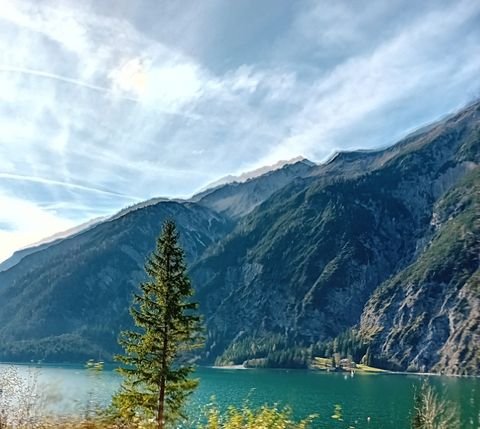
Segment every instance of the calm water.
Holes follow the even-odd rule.
[[[266,404],[290,405],[297,417],[304,417],[312,413],[320,414],[315,427],[348,428],[349,424],[354,424],[356,428],[381,429],[408,429],[409,414],[412,407],[414,386],[420,386],[421,378],[417,376],[405,375],[364,375],[356,374],[353,378],[342,374],[332,374],[293,370],[240,370],[197,368],[197,375],[201,381],[198,389],[191,399],[189,406],[191,415],[198,415],[202,406],[211,402],[213,395],[218,406],[222,409],[231,404],[241,406],[247,399],[252,406]],[[97,376],[93,375],[80,367],[63,367],[45,366],[34,368],[18,366],[18,370],[23,374],[33,371],[38,371],[38,379],[49,395],[49,411],[68,414],[77,412],[84,407],[93,394],[100,403],[108,404],[111,395],[119,386],[120,378],[113,370],[107,369]],[[459,405],[463,421],[462,429],[480,428],[480,379],[440,377],[431,377],[431,383],[443,391],[448,398]],[[330,418],[335,404],[342,404],[345,422],[339,423]],[[1,371],[6,365],[0,365]]]

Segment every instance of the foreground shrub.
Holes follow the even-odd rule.
[[[441,398],[425,380],[420,390],[415,396],[414,414],[411,425],[412,429],[451,429],[460,427],[460,423],[458,409],[450,402]]]
[[[39,388],[37,379],[37,375],[34,371],[29,369],[24,376],[20,375],[15,367],[12,366],[0,371],[0,429],[11,428],[34,428],[39,427],[40,413],[44,405],[43,397],[39,393]]]
[[[207,422],[196,427],[199,429],[307,429],[316,416],[312,415],[300,421],[294,421],[290,408],[285,408],[280,410],[275,407],[264,406],[256,410],[253,410],[246,406],[242,408],[230,407],[223,416],[216,407],[210,408],[207,413]]]

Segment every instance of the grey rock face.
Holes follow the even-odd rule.
[[[424,247],[412,263],[382,285],[365,306],[360,325],[363,334],[372,340],[377,357],[396,368],[420,371],[439,371],[458,374],[478,374],[480,366],[480,319],[479,315],[480,301],[479,263],[480,247],[480,224],[478,215],[480,207],[480,171],[478,167],[471,171],[435,204],[431,222],[431,228],[426,235]]]

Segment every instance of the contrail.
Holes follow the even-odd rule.
[[[96,85],[80,80],[40,70],[0,65],[0,72],[11,73],[16,73],[35,76],[58,81],[85,88],[102,93],[111,95],[114,97],[119,98],[136,103],[141,103],[140,98],[125,96],[113,91],[109,88]],[[190,119],[199,120],[205,120],[205,118],[200,115],[185,112],[173,111],[163,108],[159,108],[163,113],[174,116],[182,116]]]
[[[23,74],[36,76],[63,82],[82,87],[90,89],[98,92],[110,94],[117,96],[119,95],[113,93],[111,89],[104,87],[96,85],[91,84],[87,82],[44,71],[24,68],[4,66],[0,66],[0,72],[6,72]],[[140,101],[137,98],[125,96],[124,95],[118,97],[132,101],[136,102]]]
[[[0,178],[3,178],[12,180],[25,181],[50,185],[58,186],[90,192],[106,195],[120,197],[134,201],[141,201],[140,198],[112,191],[105,190],[87,186],[78,184],[59,181],[51,179],[33,176],[15,174],[7,173],[0,173]]]

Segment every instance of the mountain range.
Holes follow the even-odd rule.
[[[178,225],[196,295],[206,324],[206,344],[202,362],[239,363],[247,359],[262,359],[279,352],[293,350],[308,354],[329,346],[334,353],[340,338],[351,338],[350,353],[367,350],[377,366],[395,370],[426,371],[480,375],[480,148],[480,101],[454,114],[410,135],[393,146],[381,150],[338,153],[323,165],[300,159],[248,176],[227,179],[187,200],[154,199],[128,208],[108,219],[96,222],[68,236],[28,251],[1,265],[0,279],[0,360],[82,361],[92,357],[110,360],[118,348],[116,341],[119,331],[130,326],[129,305],[139,282],[144,278],[143,265],[165,218],[173,218]]]

